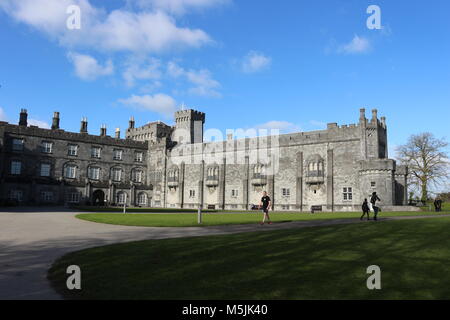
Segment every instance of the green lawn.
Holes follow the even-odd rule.
[[[68,254],[56,261],[49,271],[49,278],[55,289],[67,298],[84,299],[450,299],[450,217],[440,218],[341,225],[217,236],[145,241],[99,247]],[[68,291],[65,287],[67,276],[66,267],[73,264],[80,266],[82,271],[82,291]],[[366,286],[367,275],[366,270],[369,265],[380,265],[382,290],[369,291]]]
[[[113,214],[104,213],[88,214],[78,214],[76,217],[84,220],[101,223],[121,225],[134,226],[159,227],[184,227],[199,226],[197,223],[197,214]],[[248,224],[257,223],[262,220],[262,213],[224,214],[213,214],[203,214],[203,222],[202,226],[226,225],[239,224]],[[362,213],[335,213],[318,213],[314,214],[304,213],[271,213],[271,219],[275,222],[285,222],[303,220],[341,219],[344,218],[359,218]],[[434,214],[436,213],[416,212],[381,212],[378,217],[395,216],[408,216]],[[441,214],[449,214],[450,212],[444,212]]]

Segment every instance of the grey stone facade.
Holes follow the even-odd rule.
[[[225,141],[202,143],[204,114],[189,110],[177,112],[172,137],[168,136],[149,142],[148,170],[150,183],[154,186],[154,204],[160,207],[234,209],[246,210],[260,201],[262,191],[266,190],[272,198],[275,210],[298,211],[310,211],[312,207],[319,207],[324,211],[339,211],[360,210],[362,201],[376,191],[382,200],[381,205],[388,207],[407,204],[407,168],[396,165],[395,161],[388,158],[386,118],[378,119],[377,110],[372,110],[372,119],[366,119],[365,110],[361,108],[359,122],[355,124],[339,126],[335,123],[329,124],[326,130],[271,136],[250,137],[239,139],[230,135]],[[185,132],[183,141],[179,142],[179,130]],[[193,134],[193,130],[201,130]]]
[[[135,128],[134,118],[130,119],[125,139],[120,139],[120,132],[113,138],[106,135],[106,128],[102,128],[99,136],[87,135],[87,120],[82,121],[79,133],[70,133],[59,129],[59,114],[55,113],[51,129],[42,129],[27,125],[25,109],[21,114],[19,126],[0,122],[1,174],[1,199],[18,198],[25,203],[61,203],[73,202],[74,193],[78,193],[80,203],[93,203],[122,204],[124,200],[130,205],[177,208],[203,208],[248,210],[253,204],[259,204],[262,191],[266,190],[272,199],[275,210],[298,211],[310,211],[312,207],[319,207],[324,211],[339,211],[360,210],[362,201],[375,191],[380,195],[382,206],[388,207],[407,204],[407,168],[396,165],[395,161],[388,158],[388,147],[386,121],[384,117],[378,119],[377,110],[373,110],[371,119],[366,119],[365,110],[361,109],[358,123],[349,125],[329,124],[326,130],[279,135],[255,136],[235,132],[222,141],[203,143],[205,114],[194,110],[182,110],[175,113],[175,126],[170,126],[159,121]],[[41,177],[41,163],[50,163],[50,176]],[[69,165],[75,166],[76,176],[69,179],[65,168]],[[69,145],[76,145],[78,149],[77,157],[69,155]],[[17,150],[17,140],[23,140],[23,150]],[[115,159],[116,150],[123,150],[121,159]],[[92,157],[97,153],[92,148],[100,148],[100,158]],[[120,181],[116,181],[117,169],[122,172]],[[21,162],[21,173],[17,174],[17,162]],[[45,152],[48,147],[47,143],[53,143],[51,152]],[[142,172],[140,178],[136,179],[135,171]],[[91,172],[90,167],[99,168]]]
[[[1,178],[0,199],[1,203],[13,201],[23,204],[80,204],[117,205],[125,202],[129,205],[138,205],[147,206],[151,204],[152,187],[147,180],[147,168],[146,161],[149,143],[127,139],[120,139],[120,133],[116,131],[116,137],[110,137],[106,135],[106,128],[102,127],[99,136],[87,134],[87,119],[82,119],[80,133],[67,132],[59,128],[59,113],[54,114],[52,129],[44,129],[27,125],[27,111],[22,109],[19,125],[15,125],[0,121],[0,168]]]

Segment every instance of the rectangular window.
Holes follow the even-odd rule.
[[[100,168],[96,167],[89,167],[88,171],[88,175],[89,179],[95,180],[99,180],[100,176]]]
[[[14,189],[10,191],[10,198],[11,200],[15,200],[19,202],[23,201],[23,194],[22,190],[16,190]]]
[[[143,182],[142,181],[143,172],[139,170],[134,170],[132,176],[133,181],[139,183]]]
[[[78,146],[76,145],[69,145],[68,148],[68,155],[71,156],[77,156],[78,148]]]
[[[122,170],[119,168],[114,168],[112,171],[112,180],[115,181],[121,181],[121,176]]]
[[[80,193],[74,192],[72,193],[68,193],[66,197],[66,202],[71,203],[79,203],[80,199]]]
[[[143,160],[143,152],[136,152],[135,155],[135,162],[142,162]]]
[[[11,174],[16,175],[20,175],[21,173],[21,162],[19,161],[12,161],[11,164]]]
[[[43,143],[42,141],[42,146],[41,146],[43,154],[44,153],[52,153],[52,150],[53,144],[54,143],[45,141]]]
[[[24,145],[24,140],[22,139],[16,139],[16,138],[12,140],[12,150],[15,151],[23,151]]]
[[[65,176],[66,178],[75,179],[76,175],[76,167],[72,165],[70,165],[65,167]]]
[[[123,151],[122,150],[114,149],[113,154],[113,159],[116,160],[122,160]]]
[[[376,182],[371,182],[371,187],[374,188],[376,187]]]
[[[353,197],[352,188],[350,187],[347,187],[343,188],[343,200],[346,201],[352,201]]]
[[[40,167],[40,176],[43,177],[50,177],[50,175],[51,165],[46,163],[42,163]]]
[[[92,147],[91,152],[91,157],[94,158],[100,158],[101,156],[101,148],[99,147]]]
[[[46,202],[53,201],[53,192],[49,191],[42,191],[41,194],[41,200]]]
[[[232,189],[231,192],[231,196],[233,197],[237,197],[238,195],[238,190],[234,189]]]
[[[190,197],[193,198],[195,197],[195,190],[190,190]]]
[[[288,188],[282,188],[282,195],[286,197],[289,197],[290,195],[290,189]]]

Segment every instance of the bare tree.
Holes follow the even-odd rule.
[[[428,132],[410,136],[407,143],[396,148],[397,156],[400,163],[409,167],[410,177],[409,175],[410,184],[415,186],[421,191],[421,201],[427,201],[430,186],[437,187],[448,181],[450,176],[449,172],[450,166],[449,158],[445,150],[449,144],[445,139],[436,139],[432,133]]]

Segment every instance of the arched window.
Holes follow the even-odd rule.
[[[120,182],[122,178],[122,169],[120,167],[116,167],[111,169],[111,180],[118,182]]]
[[[308,162],[307,168],[308,168],[307,176],[312,177],[323,177],[324,175],[324,160],[318,154],[312,155],[314,156],[309,157]]]
[[[216,166],[210,166],[212,167],[208,167],[207,172],[207,180],[218,180],[219,170],[220,169]]]
[[[92,180],[99,180],[100,178],[100,169],[99,167],[91,166],[89,167],[88,168],[88,178]]]
[[[75,179],[76,177],[77,171],[77,167],[75,164],[69,163],[64,166],[64,177],[70,179]]]
[[[117,204],[121,205],[125,204],[126,200],[127,196],[126,198],[126,193],[122,191],[119,191],[116,195],[116,200]]]
[[[168,181],[170,182],[174,182],[178,181],[179,174],[179,170],[176,168],[174,168],[168,171]]]
[[[142,192],[138,194],[137,201],[139,206],[147,206],[147,194],[143,192]]]
[[[258,164],[254,166],[254,178],[260,178],[264,177],[265,173],[265,169],[264,165]]]
[[[142,170],[140,169],[133,169],[132,172],[132,181],[138,183],[139,183],[143,182],[143,178],[144,174]]]

